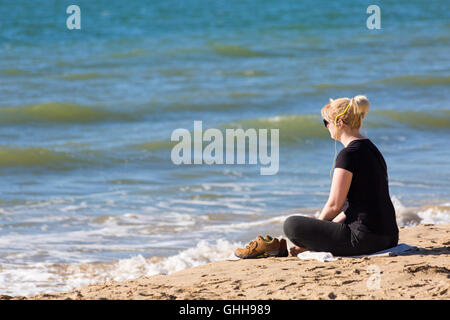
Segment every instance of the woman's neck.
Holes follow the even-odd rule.
[[[359,131],[359,129],[356,130],[348,131],[349,132],[345,131],[342,132],[339,140],[344,146],[345,148],[351,141],[356,140],[363,139],[367,138],[363,136]]]

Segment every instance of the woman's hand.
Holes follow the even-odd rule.
[[[332,221],[333,222],[339,223],[343,223],[345,221],[346,217],[345,213],[343,212],[340,213],[340,214],[335,217]]]

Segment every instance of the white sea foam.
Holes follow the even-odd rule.
[[[36,263],[31,266],[5,265],[0,270],[0,294],[19,295],[27,296],[43,292],[65,291],[92,283],[111,280],[120,281],[159,274],[168,274],[188,268],[206,264],[211,262],[233,258],[235,249],[244,245],[240,242],[234,243],[220,239],[214,242],[201,241],[194,247],[184,250],[173,256],[162,258],[156,262],[151,262],[156,259],[145,259],[142,255],[138,255],[112,263],[76,265],[59,265],[40,263]]]
[[[421,219],[420,223],[423,224],[446,224],[450,223],[450,210],[446,210],[437,208],[429,208],[418,212],[418,215]]]
[[[60,211],[65,212],[67,212],[76,211],[80,209],[84,209],[88,208],[87,202],[83,201],[78,205],[72,205],[66,206],[60,209]]]
[[[214,243],[210,243],[204,240],[200,241],[197,246],[183,251],[176,255],[167,258],[160,262],[149,265],[147,275],[162,274],[168,274],[188,268],[197,266],[220,260],[225,260],[234,257],[234,252],[237,247],[243,246],[243,243],[232,243],[223,239],[219,239]]]
[[[396,213],[397,222],[399,226],[406,227],[414,226],[420,224],[446,224],[450,223],[450,206],[446,204],[439,205],[426,208],[422,208],[408,207],[404,206],[398,198],[392,195],[392,200]]]
[[[398,226],[404,226],[406,227],[419,224],[421,219],[420,218],[417,214],[417,212],[411,208],[406,208],[400,201],[397,197],[393,196],[392,197],[392,202],[394,206],[396,213],[396,217]]]

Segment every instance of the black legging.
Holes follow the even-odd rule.
[[[346,224],[327,221],[309,217],[301,216],[289,216],[284,223],[284,232],[288,239],[296,245],[312,251],[321,251],[330,252],[334,255],[341,256],[347,256],[369,254],[396,246],[398,243],[398,234],[391,236],[381,235],[359,231],[351,228]]]

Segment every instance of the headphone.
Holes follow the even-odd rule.
[[[345,114],[352,103],[353,98],[352,98],[349,103],[346,107],[343,112],[336,116],[334,123],[336,127],[336,131],[334,140],[334,148],[335,152],[332,166],[330,170],[330,179],[332,179],[332,172],[334,171],[335,163],[337,155],[336,139],[337,135],[337,130],[340,125],[342,125],[337,123],[338,118],[344,115]]]
[[[340,124],[338,125],[337,122],[338,118],[345,114],[347,111],[352,102],[352,98],[349,103],[346,107],[344,111],[341,114],[337,115],[334,122],[335,126],[341,126],[340,125]]]

